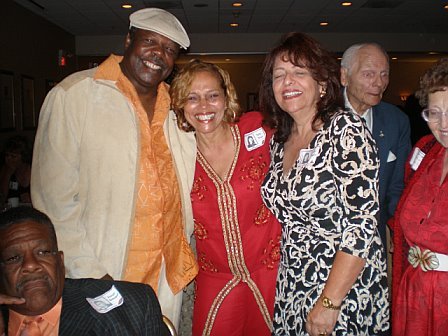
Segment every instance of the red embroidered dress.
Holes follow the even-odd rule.
[[[403,236],[407,246],[417,246],[423,251],[427,249],[433,252],[444,254],[448,254],[448,182],[447,178],[440,184],[444,157],[447,150],[437,142],[430,149],[407,185],[394,218],[394,242],[396,247],[394,257],[393,320],[393,335],[443,336],[448,334],[448,272],[429,270],[425,272],[419,265],[415,269],[407,260],[407,249],[402,240]],[[416,147],[423,149],[430,141],[434,141],[432,135],[422,139]],[[411,170],[407,165],[407,173]]]
[[[270,160],[269,141],[273,132],[265,128],[266,136],[263,145],[249,151],[246,147],[253,148],[253,138],[248,134],[262,127],[262,116],[257,112],[250,112],[242,117],[237,125],[231,127],[236,149],[236,154],[227,177],[223,182],[199,152],[198,154],[193,188],[191,195],[195,225],[196,248],[198,257],[199,273],[196,279],[196,295],[193,318],[193,335],[271,335],[276,279],[279,256],[280,226],[275,218],[263,204],[260,193],[260,187],[269,167]]]

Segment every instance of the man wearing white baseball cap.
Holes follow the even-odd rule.
[[[190,44],[186,31],[176,17],[163,9],[147,8],[131,14],[129,32],[126,38],[124,57],[112,55],[97,68],[79,72],[69,76],[56,86],[47,96],[41,111],[35,142],[31,182],[31,194],[34,207],[48,214],[55,226],[60,246],[64,250],[67,278],[101,278],[132,281],[150,284],[157,293],[164,314],[178,326],[182,296],[182,290],[197,274],[197,264],[189,243],[193,228],[190,195],[194,174],[196,145],[193,135],[178,130],[173,112],[169,110],[170,102],[167,84],[163,82],[171,73],[180,48],[188,48]]]

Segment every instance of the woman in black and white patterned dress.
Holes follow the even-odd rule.
[[[271,146],[272,159],[269,171],[262,188],[262,194],[265,202],[282,224],[282,237],[281,258],[277,283],[273,335],[386,335],[389,328],[389,314],[385,256],[377,228],[378,198],[378,177],[379,163],[374,142],[361,119],[355,114],[341,110],[342,102],[339,83],[339,66],[336,60],[314,40],[306,35],[298,33],[289,33],[284,36],[279,44],[266,58],[260,92],[260,104],[268,123],[277,128]]]

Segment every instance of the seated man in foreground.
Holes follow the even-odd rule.
[[[141,335],[162,335],[165,331],[159,303],[152,288],[147,285],[127,282],[87,279],[65,279],[65,270],[62,250],[58,251],[56,236],[53,225],[46,215],[31,207],[18,207],[0,214],[0,303],[5,316],[0,319],[0,336],[4,332],[9,336],[28,335]]]

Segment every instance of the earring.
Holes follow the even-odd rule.
[[[187,132],[189,132],[190,131],[192,126],[186,121],[185,120],[182,124],[182,129]]]
[[[322,89],[321,93],[320,94],[320,98],[323,98],[324,97],[326,93],[326,89]]]

